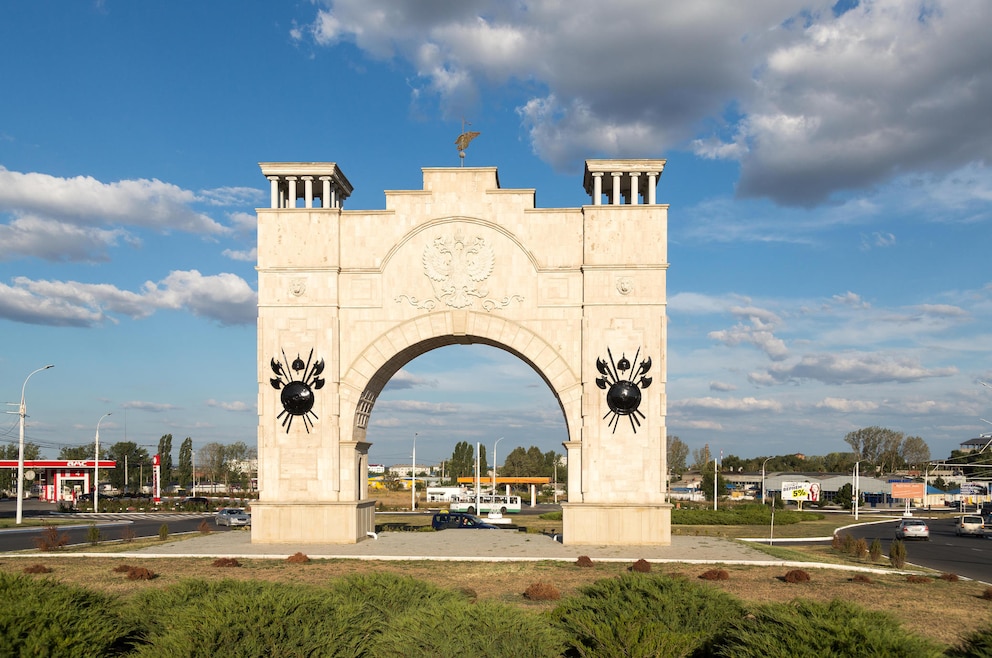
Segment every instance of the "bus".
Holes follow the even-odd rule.
[[[449,512],[466,512],[470,514],[497,512],[502,514],[511,513],[519,513],[521,509],[521,500],[519,496],[513,496],[484,494],[479,497],[477,510],[476,499],[473,495],[460,496],[449,503]]]

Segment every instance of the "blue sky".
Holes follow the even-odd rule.
[[[992,5],[978,0],[849,2],[624,0],[617,3],[492,1],[138,2],[105,1],[7,3],[0,30],[0,400],[17,403],[25,376],[48,362],[57,366],[30,378],[27,437],[54,457],[60,446],[90,444],[101,415],[101,444],[128,439],[153,449],[164,432],[202,444],[256,441],[254,210],[269,198],[259,161],[336,161],[356,188],[345,209],[382,209],[385,189],[420,189],[422,166],[455,166],[463,118],[482,134],[468,149],[467,165],[497,166],[503,188],[535,188],[539,208],[582,206],[582,160],[597,157],[667,157],[657,197],[670,205],[668,429],[690,445],[743,456],[846,451],[845,433],[875,424],[925,438],[936,457],[992,427],[991,381],[992,125]],[[500,443],[498,457],[519,446],[562,451],[564,424],[552,394],[528,367],[500,350],[475,346],[436,350],[409,363],[391,382],[374,409],[369,432],[372,463],[407,462],[416,432],[418,463],[446,458],[458,441]],[[17,415],[0,424],[0,441],[17,441]]]

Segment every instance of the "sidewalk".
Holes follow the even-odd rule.
[[[134,557],[234,557],[240,559],[283,559],[300,551],[313,559],[492,561],[534,561],[545,560],[572,561],[583,555],[602,561],[634,561],[638,560],[704,563],[761,563],[782,564],[764,553],[740,543],[720,538],[674,536],[671,546],[566,546],[544,535],[505,531],[455,529],[436,532],[387,532],[358,543],[341,545],[251,544],[249,531],[216,532],[158,546],[152,546],[133,552]]]

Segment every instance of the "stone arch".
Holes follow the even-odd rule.
[[[671,540],[666,478],[666,356],[667,206],[656,204],[655,191],[665,160],[589,160],[583,182],[592,204],[569,208],[536,208],[534,190],[501,188],[495,167],[425,168],[423,190],[387,190],[384,210],[343,210],[353,187],[334,162],[259,163],[270,184],[270,209],[258,208],[258,441],[260,497],[253,507],[253,543],[355,543],[375,529],[374,503],[368,489],[368,419],[384,386],[403,364],[432,349],[451,344],[483,343],[514,354],[539,373],[558,401],[566,423],[567,501],[562,504],[564,541],[569,544],[668,544]]]
[[[346,370],[341,382],[342,413],[352,413],[351,419],[344,418],[341,425],[353,427],[353,441],[364,441],[369,418],[376,400],[386,384],[401,367],[418,356],[434,349],[455,344],[483,344],[502,349],[516,356],[533,368],[549,387],[559,404],[564,417],[569,438],[580,433],[581,414],[580,408],[581,379],[554,348],[544,339],[520,324],[504,318],[483,313],[467,311],[445,311],[432,314],[431,323],[415,319],[402,322],[370,343]],[[465,327],[464,334],[453,328],[460,325]]]

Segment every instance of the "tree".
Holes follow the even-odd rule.
[[[692,449],[693,461],[691,470],[702,471],[706,469],[706,466],[712,459],[708,444],[705,444],[703,448]]]
[[[846,483],[840,487],[834,497],[834,502],[841,505],[845,509],[851,509],[853,506],[853,488],[851,483]]]
[[[844,441],[849,444],[857,455],[857,459],[870,464],[882,472],[887,468],[894,468],[899,460],[899,448],[903,437],[902,433],[876,426],[851,431],[845,436]]]
[[[678,436],[672,435],[667,435],[667,464],[669,469],[672,473],[679,474],[683,473],[687,467],[686,463],[689,453],[689,448]]]
[[[88,445],[78,446],[61,446],[58,459],[63,460],[92,460],[95,455],[95,445],[92,443]]]
[[[179,454],[179,463],[177,471],[177,481],[180,486],[192,488],[193,465],[192,464],[192,439],[188,437],[181,443]]]
[[[160,475],[162,483],[171,483],[173,478],[172,438],[172,433],[161,436],[158,445],[158,454],[160,458]]]
[[[17,487],[17,469],[0,469],[0,491],[6,491],[13,495]],[[5,459],[11,459],[15,460],[19,459],[19,444],[8,444],[0,445],[0,458]],[[36,444],[29,442],[24,442],[24,460],[34,460],[40,458],[40,447]]]
[[[941,491],[947,491],[947,484],[941,476],[936,477],[931,484],[932,487]]]
[[[104,458],[116,461],[116,466],[107,476],[112,486],[122,491],[126,488],[133,488],[139,477],[138,475],[142,463],[150,462],[147,450],[130,441],[114,443],[105,453]]]
[[[204,445],[197,453],[197,470],[209,481],[214,483],[227,481],[227,476],[225,446],[217,442],[211,442]]]
[[[457,484],[458,477],[474,477],[474,461],[475,463],[474,449],[467,442],[463,441],[456,444],[451,458],[448,463],[448,473],[451,484]]]
[[[904,439],[901,449],[901,456],[903,461],[910,466],[917,468],[929,462],[931,456],[929,447],[925,441],[919,436],[911,436]]]
[[[706,500],[713,501],[714,485],[713,461],[711,460],[708,464],[704,464],[704,467],[701,472],[700,487],[705,496]],[[718,497],[726,495],[726,481],[721,473],[717,473],[717,493]]]

